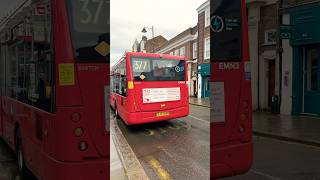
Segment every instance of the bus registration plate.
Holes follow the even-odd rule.
[[[171,113],[167,112],[157,112],[156,114],[156,118],[157,117],[167,116]]]

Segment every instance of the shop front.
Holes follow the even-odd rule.
[[[199,86],[198,84],[199,91],[197,91],[202,93],[198,94],[198,98],[203,98],[210,97],[210,64],[208,63],[203,63],[205,64],[200,64],[198,67],[198,78]]]
[[[293,48],[293,66],[292,109],[292,115],[298,115],[303,114],[320,116],[320,32],[320,5],[314,4],[316,5],[301,6],[291,10],[290,13],[292,29],[292,33],[293,37],[291,41],[291,45]]]

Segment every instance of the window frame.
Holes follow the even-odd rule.
[[[205,27],[208,27],[210,24],[210,8],[208,8],[204,11],[205,15],[204,18],[205,16]]]
[[[195,42],[193,44],[193,57],[194,59],[197,58],[198,49],[197,44],[199,43]]]
[[[179,51],[179,55],[182,56],[186,56],[186,51],[185,50],[186,48],[184,46],[180,48]],[[184,51],[182,51],[182,50],[183,50]],[[183,52],[183,55],[182,53]]]
[[[205,60],[210,59],[210,37],[206,37],[208,38],[204,38],[204,58]],[[207,57],[207,52],[209,52],[208,56]],[[207,45],[207,41],[209,41],[208,43]]]

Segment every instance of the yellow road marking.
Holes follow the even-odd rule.
[[[168,172],[164,169],[162,167],[159,162],[159,160],[158,162],[155,158],[151,157],[150,158],[149,163],[151,166],[156,172],[158,176],[161,180],[172,180],[172,179]]]

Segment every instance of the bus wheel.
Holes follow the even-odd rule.
[[[19,175],[21,179],[29,179],[27,178],[31,177],[31,173],[28,169],[25,164],[24,158],[23,149],[22,143],[20,130],[18,128],[16,136],[16,158],[18,166]]]

